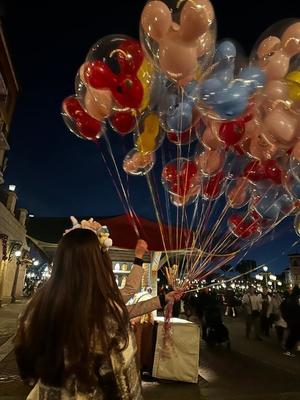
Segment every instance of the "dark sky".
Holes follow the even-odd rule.
[[[138,38],[139,15],[146,1],[130,1],[66,2],[23,2],[8,0],[1,8],[6,35],[20,88],[20,93],[10,134],[11,148],[5,182],[16,184],[19,198],[19,204],[38,216],[93,215],[114,215],[123,213],[123,209],[110,177],[101,158],[102,141],[98,147],[92,143],[78,139],[67,130],[60,117],[60,106],[63,98],[74,93],[74,78],[78,68],[84,60],[90,46],[100,38],[109,34],[122,33]],[[214,0],[214,4],[217,17],[219,38],[230,37],[238,41],[248,54],[260,34],[270,25],[283,18],[296,17],[300,18],[300,10],[297,0],[276,1],[256,1]],[[292,219],[290,218],[273,237],[278,240],[269,240],[249,255],[255,254],[258,261],[266,261],[277,257],[274,265],[278,268],[288,263],[286,257],[281,255],[296,239],[292,226]],[[137,213],[146,217],[153,217],[153,210],[145,200],[145,188],[142,178],[136,178],[132,195]],[[128,145],[128,138],[124,142],[111,131],[112,146],[117,146],[118,157]]]

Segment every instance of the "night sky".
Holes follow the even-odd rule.
[[[8,43],[20,88],[20,92],[9,138],[11,147],[6,175],[6,184],[16,184],[19,198],[19,206],[25,207],[36,216],[96,215],[107,216],[122,214],[124,210],[111,179],[101,157],[101,140],[98,147],[93,143],[78,139],[67,130],[60,116],[60,108],[63,98],[74,93],[74,78],[78,68],[82,64],[91,45],[105,35],[121,33],[138,38],[139,16],[146,1],[99,1],[97,7],[91,2],[74,3],[69,6],[64,2],[20,2],[9,0],[1,6],[2,19]],[[299,5],[296,0],[239,2],[235,0],[214,0],[213,4],[217,15],[219,38],[233,38],[239,42],[248,54],[259,36],[268,26],[283,18],[300,17]],[[299,245],[287,250],[297,239],[292,227],[293,221],[290,217],[284,225],[261,243],[259,247],[253,249],[246,257],[254,257],[259,262],[268,262],[275,259],[272,265],[278,270],[287,265],[287,258],[282,252],[295,252],[300,250]],[[153,208],[144,200],[147,195],[143,178],[135,178],[132,199],[136,212],[144,217],[153,218]],[[122,141],[115,133],[110,132],[112,145],[116,150],[116,155],[119,161],[129,147],[128,138]]]

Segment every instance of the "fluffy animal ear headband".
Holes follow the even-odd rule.
[[[71,231],[75,229],[88,229],[92,231],[97,235],[102,251],[106,251],[111,247],[113,243],[111,238],[109,237],[110,235],[107,226],[103,226],[96,221],[92,218],[88,220],[83,220],[79,223],[77,219],[73,216],[70,217],[72,224],[72,228],[66,230],[64,234],[66,234]]]

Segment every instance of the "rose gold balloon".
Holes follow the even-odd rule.
[[[265,119],[265,124],[270,133],[276,140],[285,144],[292,143],[296,137],[296,131],[298,120],[289,112],[284,110],[276,109],[270,112],[269,112]]]
[[[170,28],[172,24],[172,18],[171,13],[167,5],[161,1],[154,0],[149,3],[144,7],[141,18],[141,23],[144,30],[150,37],[159,42],[166,34]]]
[[[234,207],[239,207],[243,205],[246,201],[248,196],[248,192],[249,182],[247,178],[242,177],[237,180],[234,187],[228,191],[227,196],[231,206]]]
[[[223,158],[221,153],[217,150],[210,150],[206,149],[196,160],[196,162],[199,167],[201,172],[205,175],[209,175],[209,176],[218,172],[219,172],[222,167],[223,162]]]
[[[275,51],[279,50],[281,47],[281,42],[279,38],[275,36],[269,36],[261,42],[257,50],[257,56],[261,59],[263,58],[272,52]]]
[[[169,32],[160,42],[159,52],[160,56],[160,66],[163,71],[173,79],[176,80],[185,78],[194,74],[198,66],[197,61],[197,46],[189,46],[185,43],[182,42],[180,36],[178,32]]]
[[[206,128],[201,139],[204,146],[209,149],[213,150],[220,149],[224,147],[224,143],[218,139],[216,135],[214,134],[210,128]]]
[[[282,39],[282,44],[285,54],[286,54],[290,57],[292,57],[300,52],[300,22],[297,22],[293,24],[288,28],[286,30],[282,36],[281,41]]]
[[[272,80],[274,81],[269,81],[266,85],[263,92],[267,99],[268,100],[274,101],[279,99],[280,100],[284,100],[288,99],[288,87],[286,83],[282,81],[276,80]]]
[[[293,148],[291,155],[293,157],[298,161],[300,161],[300,141],[297,141]]]
[[[249,154],[256,159],[261,160],[265,160],[270,159],[274,157],[276,153],[276,147],[271,145],[271,144],[266,141],[260,136],[256,136],[251,139],[249,145]]]
[[[195,0],[191,1],[187,1],[184,6],[181,12],[180,19],[180,34],[183,41],[189,42],[194,41],[201,37],[204,33],[208,31],[209,27],[214,19],[214,12],[213,8],[211,4],[208,0]]]
[[[267,58],[259,62],[260,67],[264,70],[268,79],[271,80],[281,79],[285,77],[285,76],[288,72],[289,68],[289,57],[286,55],[280,50],[275,52],[274,53],[274,54],[270,56],[265,57]]]
[[[92,112],[98,113],[100,115],[104,118],[110,116],[112,112],[113,100],[112,94],[110,90],[104,89],[95,89],[87,85],[87,91],[84,99],[86,108],[89,113],[88,108],[92,107],[93,108]]]
[[[92,95],[88,92],[86,92],[84,99],[84,105],[86,110],[89,115],[98,120],[102,120],[105,118],[100,107],[98,107],[98,103],[97,103]]]

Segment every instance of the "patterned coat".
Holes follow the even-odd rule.
[[[137,351],[135,337],[129,326],[129,345],[123,350],[114,350],[111,354],[109,359],[105,358],[101,350],[101,344],[100,340],[96,340],[95,356],[98,380],[98,384],[91,393],[81,393],[77,386],[76,377],[70,376],[63,388],[50,387],[45,385],[40,381],[38,381],[28,396],[27,400],[129,400],[142,400],[140,376],[136,358]],[[134,265],[127,279],[125,287],[121,291],[122,297],[125,303],[139,290],[143,273],[142,267]],[[130,318],[133,318],[148,313],[161,307],[158,296],[146,301],[127,306]],[[107,322],[107,328],[112,340],[116,341],[121,349],[122,344],[116,333],[117,329],[115,321],[109,319]],[[98,333],[95,333],[96,338]]]

